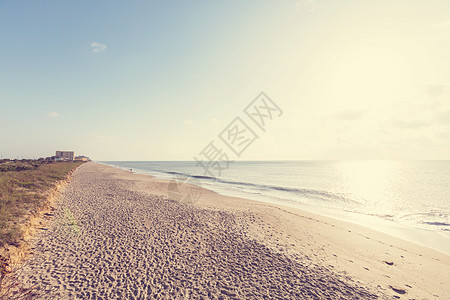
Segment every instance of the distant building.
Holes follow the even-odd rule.
[[[74,159],[74,152],[72,151],[56,151],[56,159],[54,160],[58,160],[73,161]]]
[[[81,161],[86,162],[90,161],[89,157],[81,155],[82,156],[77,156],[73,159],[76,161]]]
[[[52,156],[51,157],[47,157],[46,156],[45,161],[52,162],[63,161],[63,158],[62,157]]]

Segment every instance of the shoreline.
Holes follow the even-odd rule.
[[[450,232],[444,232],[415,227],[411,225],[404,224],[382,218],[378,216],[354,212],[323,207],[316,205],[311,205],[273,197],[236,191],[231,189],[206,187],[200,186],[203,189],[211,191],[226,197],[237,198],[262,202],[271,205],[281,206],[300,210],[326,217],[362,226],[372,230],[422,246],[435,250],[450,256]],[[170,180],[170,179],[154,176],[143,171],[133,172],[131,173],[136,174],[149,176],[159,180]],[[130,171],[128,169],[101,162],[96,162],[124,171]]]
[[[365,214],[342,210],[338,210],[329,208],[295,202],[287,200],[262,196],[248,197],[245,194],[233,196],[233,193],[225,193],[217,192],[223,196],[234,197],[258,201],[269,204],[283,206],[287,208],[292,208],[308,212],[314,214],[346,222],[365,227],[372,230],[422,246],[426,247],[450,256],[450,232],[434,231],[429,229],[419,228],[409,225],[400,223],[382,218],[378,216]]]
[[[237,213],[256,213],[250,231],[251,235],[260,242],[281,253],[291,253],[292,255],[313,257],[315,263],[328,266],[336,271],[341,272],[355,278],[359,282],[367,283],[374,290],[379,289],[391,295],[407,299],[413,298],[428,299],[440,296],[444,298],[450,294],[450,256],[437,250],[350,222],[295,208],[287,207],[279,204],[267,203],[261,201],[223,195],[202,187],[202,194],[195,206],[208,209],[222,210]],[[144,193],[153,193],[157,192],[161,195],[167,195],[167,186],[170,180],[162,179],[146,174],[138,174],[103,164],[107,167],[116,170],[122,178],[127,178],[133,181],[135,190]],[[189,186],[184,186],[184,193],[189,193]],[[263,230],[259,225],[264,223]]]
[[[199,201],[192,206],[166,199],[169,180],[160,180],[148,175],[135,174],[103,164],[87,163],[76,170],[72,181],[64,192],[53,224],[35,240],[35,255],[26,267],[24,277],[30,285],[40,283],[43,290],[56,295],[71,295],[79,298],[102,295],[110,298],[125,297],[136,299],[143,295],[203,295],[207,297],[242,298],[262,298],[264,294],[288,298],[350,298],[369,299],[377,295],[381,298],[422,299],[444,298],[450,294],[450,257],[434,250],[411,243],[353,224],[299,210],[238,198],[228,197],[203,189]],[[64,214],[68,209],[74,218],[68,223]],[[180,185],[180,193],[189,192],[190,186]],[[77,232],[73,231],[73,223],[77,224]]]

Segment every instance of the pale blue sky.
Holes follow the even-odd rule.
[[[237,116],[242,116],[244,107],[263,90],[283,109],[284,114],[269,124],[266,132],[258,132],[260,138],[247,149],[240,159],[450,159],[450,1],[327,1],[323,0],[277,1],[12,1],[0,0],[0,156],[5,157],[37,157],[53,155],[55,150],[74,150],[98,160],[191,160]]]

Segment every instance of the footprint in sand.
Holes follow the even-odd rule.
[[[402,288],[390,285],[389,287],[395,292],[399,294],[406,294],[406,290]]]

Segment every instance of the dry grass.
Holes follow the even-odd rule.
[[[71,170],[79,166],[82,162],[66,162],[48,163],[31,160],[24,160],[20,161],[12,161],[0,163],[0,247],[7,245],[11,245],[18,246],[23,234],[21,227],[27,216],[36,215],[41,209],[47,205],[47,195],[49,191],[53,189],[60,180],[66,179]]]
[[[24,288],[21,282],[18,277],[19,277],[22,271],[18,268],[13,271],[13,269],[10,265],[9,260],[4,257],[0,255],[0,300],[39,299],[43,295],[37,292],[33,287],[29,288]]]

